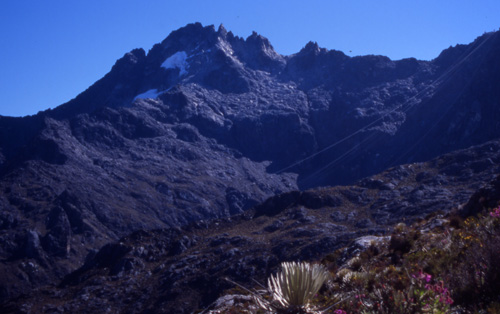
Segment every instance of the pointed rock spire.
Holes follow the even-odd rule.
[[[221,23],[218,28],[217,32],[220,36],[225,37],[226,37],[228,32],[227,31],[222,23]]]

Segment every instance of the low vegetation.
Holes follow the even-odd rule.
[[[469,217],[461,217],[457,215],[449,215],[445,218],[439,215],[417,222],[409,226],[402,224],[396,226],[391,236],[377,238],[368,245],[358,247],[352,252],[353,246],[339,250],[325,257],[321,263],[331,274],[330,280],[326,281],[326,275],[321,275],[321,280],[316,281],[316,287],[307,291],[295,284],[291,284],[288,277],[296,271],[305,274],[311,270],[299,270],[298,264],[286,264],[280,274],[270,277],[269,284],[270,295],[266,301],[256,300],[260,307],[257,313],[332,313],[336,314],[357,313],[483,313],[487,314],[500,313],[500,206]],[[235,313],[247,312],[243,309],[235,309]],[[268,304],[279,304],[273,309]],[[316,289],[318,283],[324,287]]]
[[[271,300],[268,300],[256,295],[255,300],[261,310],[270,312],[283,313],[306,313],[312,310],[311,301],[315,296],[330,275],[324,266],[316,264],[312,265],[308,263],[283,262],[281,266],[281,271],[275,276],[270,277],[268,283],[268,289]]]

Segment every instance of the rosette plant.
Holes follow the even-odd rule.
[[[260,308],[273,313],[314,313],[314,308],[310,305],[311,301],[325,282],[331,276],[324,266],[316,264],[312,265],[306,262],[299,263],[293,262],[285,262],[281,264],[281,270],[275,275],[271,275],[268,281],[268,290],[271,296],[269,300],[259,297],[255,299]]]

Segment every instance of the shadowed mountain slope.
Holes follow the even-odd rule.
[[[82,267],[65,277],[58,287],[46,287],[33,292],[28,296],[13,300],[2,307],[4,311],[15,311],[22,309],[27,313],[53,312],[58,313],[92,313],[106,310],[119,313],[188,313],[207,307],[225,290],[234,287],[223,278],[227,278],[250,287],[254,285],[253,278],[263,283],[270,272],[275,272],[281,261],[311,260],[316,261],[364,235],[389,235],[393,225],[402,221],[409,223],[431,214],[445,214],[454,209],[471,207],[477,209],[477,199],[496,203],[500,196],[490,186],[498,186],[500,167],[500,142],[494,141],[480,146],[448,154],[429,162],[404,165],[392,168],[380,174],[360,181],[356,185],[290,192],[273,197],[240,215],[208,222],[201,221],[183,227],[135,232],[90,254]],[[41,270],[25,266],[25,273],[33,274]]]
[[[338,51],[323,49],[310,42],[298,53],[288,56],[278,55],[267,39],[255,33],[244,40],[221,28],[195,23],[175,31],[148,52],[138,49],[125,54],[105,76],[69,102],[54,109],[23,118],[0,117],[0,269],[8,279],[0,289],[0,299],[12,297],[44,284],[53,283],[81,265],[89,253],[134,231],[184,226],[195,221],[218,219],[240,214],[274,195],[315,187],[348,184],[401,164],[428,160],[439,155],[497,139],[500,135],[500,33],[486,33],[470,44],[451,47],[431,62],[408,59],[394,61],[382,56],[349,57]],[[404,217],[397,212],[382,212],[378,215]],[[414,211],[430,212],[437,208],[418,207]],[[429,194],[431,201],[448,196]],[[489,167],[484,161],[476,167]],[[411,207],[410,202],[400,208]]]

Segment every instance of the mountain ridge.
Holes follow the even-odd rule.
[[[2,300],[56,281],[78,267],[94,251],[135,231],[184,226],[195,221],[219,219],[240,214],[275,196],[316,187],[354,184],[361,179],[399,165],[425,161],[447,153],[493,141],[500,137],[500,60],[500,33],[487,33],[470,44],[447,49],[431,62],[408,59],[394,61],[382,56],[349,57],[338,51],[324,49],[311,42],[295,55],[283,56],[276,53],[267,39],[255,33],[243,39],[220,27],[191,24],[172,33],[148,52],[138,49],[125,54],[104,77],[68,103],[54,109],[23,118],[0,117],[0,146],[1,270],[3,274],[17,274],[13,285],[0,288]],[[479,165],[469,165],[464,159],[464,181],[473,179],[476,167],[494,167],[483,159]],[[451,195],[429,193],[431,199],[440,200]],[[408,201],[398,215],[414,210]],[[36,276],[29,269],[30,263],[39,270]],[[431,201],[426,208],[437,210]]]

